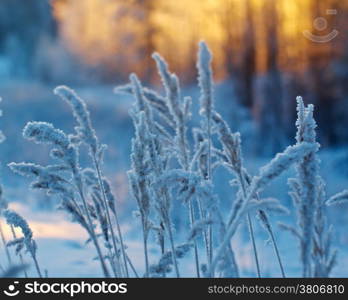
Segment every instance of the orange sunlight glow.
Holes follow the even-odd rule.
[[[92,66],[103,66],[107,68],[119,70],[124,73],[137,72],[143,75],[150,63],[148,58],[153,51],[158,51],[176,68],[174,71],[191,75],[195,60],[197,42],[202,38],[208,42],[214,54],[215,73],[218,78],[225,77],[228,61],[233,60],[238,61],[238,57],[245,51],[247,36],[255,40],[255,51],[257,70],[262,71],[267,68],[267,54],[270,50],[267,38],[273,29],[276,35],[274,42],[278,44],[280,51],[274,55],[282,69],[299,70],[305,68],[309,44],[302,34],[305,29],[312,29],[312,21],[318,12],[323,12],[334,1],[326,0],[322,8],[315,0],[193,0],[189,1],[181,0],[114,1],[106,0],[53,0],[53,12],[58,21],[61,34],[68,47],[85,63]],[[324,46],[317,46],[317,51],[328,51]]]

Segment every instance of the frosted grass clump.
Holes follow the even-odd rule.
[[[63,208],[72,215],[74,220],[78,221],[87,231],[90,236],[97,251],[103,272],[106,277],[110,276],[97,236],[91,215],[93,211],[92,207],[87,199],[79,163],[78,146],[73,136],[68,136],[61,130],[56,128],[51,124],[44,122],[28,122],[23,131],[23,137],[36,143],[41,144],[50,144],[55,147],[51,150],[51,157],[60,161],[63,165],[50,165],[45,167],[36,165],[32,163],[10,163],[9,166],[14,172],[24,176],[36,178],[38,180],[30,184],[32,188],[44,189],[49,193],[56,193],[60,195],[61,201],[61,208]],[[61,172],[66,172],[67,175],[62,176]]]
[[[300,254],[302,265],[302,277],[328,277],[335,263],[336,254],[331,249],[332,230],[327,220],[325,203],[327,203],[325,188],[325,184],[319,173],[319,165],[320,161],[317,157],[317,153],[320,145],[316,141],[316,123],[313,116],[314,106],[312,105],[305,106],[301,97],[297,97],[297,119],[296,123],[297,129],[296,137],[297,145],[305,143],[313,145],[313,149],[304,155],[301,159],[296,162],[295,166],[297,173],[297,177],[287,180],[291,190],[289,193],[297,210],[298,224],[299,230],[290,226],[281,224],[282,228],[291,232],[298,239],[300,247]]]
[[[120,241],[123,259],[123,265],[125,276],[129,278],[127,256],[125,252],[125,247],[115,206],[113,210],[113,216],[111,215],[109,202],[110,198],[110,189],[107,193],[101,167],[103,158],[103,154],[106,149],[106,145],[100,145],[91,121],[89,112],[85,101],[77,95],[75,91],[65,86],[59,86],[54,89],[54,93],[68,103],[72,109],[75,118],[78,124],[75,128],[76,134],[72,139],[77,143],[80,141],[86,144],[89,148],[89,153],[92,159],[96,173],[101,197],[106,214],[105,213],[106,219],[102,219],[102,228],[104,228],[104,233],[106,227],[108,227],[111,235],[111,239],[114,252],[116,257],[118,252],[117,240]],[[118,235],[117,237],[114,230],[114,220],[111,218],[114,217]],[[115,265],[112,269],[116,270]]]
[[[312,105],[305,106],[302,99],[298,98],[296,143],[287,147],[276,155],[253,175],[246,169],[242,149],[242,137],[239,132],[232,132],[228,124],[215,109],[212,64],[212,55],[206,43],[200,41],[197,59],[198,85],[200,89],[199,100],[182,95],[179,78],[171,72],[165,59],[157,53],[153,55],[164,89],[164,95],[143,85],[135,74],[130,75],[128,84],[115,88],[115,93],[125,93],[134,95],[135,102],[130,112],[135,130],[130,157],[131,169],[127,172],[131,196],[137,204],[137,210],[134,214],[141,225],[144,254],[144,268],[143,277],[180,277],[183,272],[182,263],[192,262],[194,277],[240,277],[240,262],[236,259],[233,238],[243,224],[248,226],[257,277],[265,276],[262,272],[265,262],[260,260],[262,248],[258,247],[254,229],[254,218],[258,220],[269,237],[282,277],[286,276],[286,262],[277,245],[276,233],[272,226],[272,214],[290,214],[275,195],[266,198],[262,196],[263,190],[274,180],[295,165],[297,178],[289,179],[291,193],[297,212],[297,227],[281,224],[282,228],[291,231],[299,241],[300,255],[304,277],[328,277],[336,262],[336,253],[332,248],[332,230],[327,217],[327,205],[337,204],[348,200],[348,192],[344,191],[327,199],[325,184],[320,176],[317,155],[320,145],[316,142],[315,123]],[[119,277],[139,276],[127,251],[118,216],[117,200],[113,192],[111,183],[103,174],[103,154],[107,146],[99,143],[86,102],[67,86],[59,86],[53,92],[70,106],[77,125],[73,134],[68,134],[46,122],[28,122],[23,131],[23,137],[38,144],[48,144],[52,146],[50,154],[56,163],[43,166],[31,162],[13,163],[7,164],[13,172],[31,179],[31,188],[44,190],[48,194],[54,194],[60,198],[59,208],[67,212],[88,234],[87,244],[93,243],[104,277]],[[22,217],[7,208],[6,202],[0,196],[0,214],[5,217],[12,230],[13,239],[8,242],[1,238],[6,248],[13,247],[20,258],[21,269],[11,263],[12,257],[8,251],[9,268],[0,265],[0,274],[15,274],[20,270],[26,275],[25,266],[21,257],[24,248],[30,253],[41,275],[36,259],[36,246],[30,226]],[[237,192],[224,194],[230,207],[222,206],[216,191],[219,166],[225,167],[233,175],[229,182]],[[195,128],[191,128],[192,104],[195,100],[200,103],[200,109],[196,113],[201,119]],[[83,150],[82,144],[87,145],[90,161],[80,165],[79,152]],[[157,257],[150,255],[151,233],[156,237]],[[13,227],[20,227],[24,236],[17,237]]]
[[[301,256],[303,268],[303,277],[311,277],[311,257],[314,229],[314,218],[317,205],[316,200],[318,196],[318,160],[316,157],[317,148],[316,148],[301,159],[296,165],[297,175],[297,179],[292,179],[290,183],[292,190],[291,194],[298,209],[298,223],[301,230],[301,234],[302,238],[301,243]],[[297,109],[298,117],[296,123],[297,129],[297,133],[296,137],[297,143],[306,142],[316,144],[316,134],[315,132],[316,124],[313,117],[313,104],[305,108],[302,98],[298,96],[297,101]]]
[[[292,164],[300,159],[313,149],[305,143],[289,147],[282,153],[278,155],[269,163],[260,169],[259,174],[253,177],[247,192],[246,196],[236,208],[235,206],[236,211],[232,215],[229,221],[229,225],[227,229],[226,235],[222,243],[218,249],[209,271],[209,274],[213,274],[216,266],[225,248],[234,234],[238,226],[240,225],[242,217],[245,216],[250,208],[249,204],[266,185],[272,180],[288,169]],[[270,208],[275,208],[279,205],[276,201]]]
[[[158,123],[154,121],[151,108],[147,104],[140,81],[134,73],[130,77],[132,85],[132,89],[136,102],[132,112],[133,120],[138,136],[133,143],[133,149],[137,155],[141,155],[148,163],[148,168],[149,172],[147,174],[149,193],[153,199],[153,214],[157,217],[160,224],[157,227],[163,226],[169,239],[176,277],[180,277],[178,263],[175,254],[175,248],[171,218],[170,214],[172,201],[166,186],[159,188],[153,186],[156,181],[162,174],[166,172],[167,167],[168,157],[157,133]],[[139,171],[144,172],[143,166],[137,166],[137,162],[133,160],[134,174],[135,176]],[[142,176],[134,177],[138,182],[138,185],[141,184]],[[149,271],[148,262],[145,261],[147,268],[146,274]],[[145,259],[146,261],[146,245],[144,245]],[[142,210],[142,205],[140,202],[140,213]],[[146,230],[145,233],[144,238],[146,237]]]
[[[136,75],[132,74],[130,78],[131,83],[114,89],[115,93],[132,93],[137,101],[131,112],[136,133],[132,145],[132,170],[128,172],[131,190],[134,198],[138,203],[143,229],[146,221],[151,219],[151,226],[144,230],[163,232],[159,229],[163,225],[167,232],[172,255],[175,253],[171,239],[172,214],[171,207],[175,199],[187,205],[187,212],[190,229],[189,239],[194,245],[194,259],[196,267],[196,276],[215,276],[216,269],[223,276],[237,277],[239,272],[230,241],[245,216],[249,227],[258,274],[261,274],[251,217],[256,212],[261,223],[270,237],[283,277],[285,275],[275,237],[267,212],[284,213],[288,211],[275,199],[260,199],[260,193],[269,183],[319,147],[309,139],[287,148],[262,168],[256,176],[251,176],[244,167],[241,146],[241,137],[238,132],[232,133],[227,124],[214,108],[213,84],[211,64],[212,56],[206,44],[202,41],[199,45],[197,65],[198,73],[198,82],[201,90],[200,103],[200,113],[202,117],[200,127],[192,129],[194,140],[194,148],[190,145],[186,136],[189,132],[188,122],[191,116],[191,98],[181,96],[178,77],[169,71],[168,64],[157,52],[153,56],[166,93],[163,96],[147,87],[143,87]],[[227,219],[220,211],[219,200],[214,193],[214,171],[220,165],[224,165],[235,175],[235,179],[231,181],[238,189],[235,199],[231,199],[232,208]],[[165,275],[170,273],[172,268],[156,264],[149,268],[145,252],[145,267],[151,273],[154,266]],[[200,240],[204,242],[206,255],[204,259],[197,246]],[[216,133],[223,148],[214,145],[213,138]],[[178,266],[173,255],[174,274],[179,275]],[[160,236],[160,242],[162,254],[165,236]],[[308,131],[304,130],[304,135],[310,135]],[[219,245],[214,245],[216,239]],[[207,261],[201,264],[202,259]]]
[[[55,128],[52,124],[44,122],[28,122],[23,131],[23,137],[39,144],[43,143],[52,145],[51,157],[59,161],[59,164],[41,166],[31,163],[10,163],[9,166],[15,173],[36,179],[30,184],[32,188],[45,190],[49,194],[56,194],[61,197],[59,208],[69,213],[74,221],[78,222],[87,232],[90,240],[96,249],[103,273],[106,278],[111,276],[110,267],[114,277],[129,277],[129,266],[137,277],[137,273],[129,257],[126,252],[118,218],[116,201],[108,181],[103,175],[102,169],[103,159],[103,154],[106,149],[106,145],[100,144],[90,118],[90,113],[84,100],[78,96],[76,92],[65,86],[59,86],[53,92],[69,104],[78,126],[75,127],[75,134],[68,135],[61,130]],[[91,158],[92,168],[81,169],[79,161],[79,152],[81,143],[87,144]],[[99,240],[100,235],[104,240],[104,248]],[[107,251],[107,256],[102,252]]]

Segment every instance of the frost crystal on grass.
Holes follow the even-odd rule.
[[[53,144],[62,148],[65,149],[69,147],[69,140],[63,131],[55,128],[52,124],[45,122],[28,122],[23,131],[23,135],[26,139],[35,141],[37,143],[49,144]]]
[[[231,167],[237,174],[241,172],[242,163],[241,144],[241,140],[239,132],[233,134],[227,124],[218,113],[214,112],[212,118],[214,122],[218,132],[219,138],[222,144],[223,144],[224,152],[228,160]]]
[[[59,86],[54,89],[54,93],[59,96],[69,104],[73,110],[73,114],[77,121],[79,125],[76,129],[79,138],[84,142],[91,147],[92,152],[95,153],[98,151],[98,140],[95,131],[92,126],[90,118],[90,114],[84,101],[77,95],[75,91],[65,86]]]
[[[326,203],[327,205],[331,205],[343,203],[348,202],[348,190],[345,190],[341,192],[334,195],[335,196],[330,197]]]
[[[201,113],[204,114],[209,118],[213,110],[212,80],[212,76],[211,67],[212,56],[205,42],[201,41],[199,44],[199,48],[197,66],[199,75],[198,80],[202,92],[201,101]]]
[[[317,206],[318,188],[319,184],[318,179],[318,161],[316,157],[316,153],[318,150],[318,146],[314,149],[305,155],[296,165],[297,175],[297,185],[295,190],[292,190],[292,194],[296,194],[294,201],[297,205],[298,213],[298,223],[301,229],[302,240],[301,243],[301,256],[303,267],[303,277],[311,277],[311,252],[313,243],[314,217]],[[313,106],[311,105],[305,107],[302,98],[298,96],[297,101],[298,105],[297,106],[298,118],[296,123],[297,127],[297,132],[296,139],[298,144],[302,142],[310,143],[316,146],[316,135],[315,131],[316,125],[313,115]]]
[[[318,150],[319,146],[316,141],[316,123],[313,117],[313,105],[305,106],[301,97],[297,97],[297,122],[296,120],[297,132],[296,137],[297,145],[304,143],[308,143],[315,146],[312,150],[301,158],[296,164],[297,178],[289,179],[288,182],[291,189],[290,195],[297,210],[299,230],[288,227],[299,239],[303,272],[303,277],[328,277],[332,268],[335,255],[331,253],[331,249],[327,246],[325,241],[331,240],[331,235],[328,230],[324,204],[326,201],[325,186],[319,174],[319,161],[316,154]]]
[[[317,144],[306,143],[304,142],[297,145],[287,147],[283,153],[277,154],[275,158],[271,160],[271,162],[261,168],[258,177],[254,179],[252,188],[256,189],[260,189],[268,184],[272,180],[277,177],[283,172],[287,170],[291,165],[307,155],[311,153],[317,149]]]

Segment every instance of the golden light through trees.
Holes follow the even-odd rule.
[[[324,1],[312,0],[156,0],[131,0],[127,1],[107,0],[55,0],[53,4],[54,14],[59,23],[60,32],[71,51],[79,56],[85,64],[103,68],[113,74],[113,70],[118,70],[118,74],[126,76],[130,71],[134,71],[146,77],[152,77],[150,55],[154,50],[159,52],[175,67],[175,71],[185,75],[188,80],[194,75],[192,66],[194,65],[197,42],[202,38],[208,42],[214,54],[215,74],[217,78],[223,78],[235,69],[242,68],[244,54],[248,60],[255,59],[255,71],[262,72],[269,68],[267,57],[270,52],[270,41],[276,43],[275,61],[283,70],[300,71],[306,68],[313,43],[303,36],[304,29],[313,30],[313,21],[317,15],[325,17],[326,9],[347,9],[348,5],[342,1],[328,0]],[[319,53],[330,51],[330,45],[316,45],[314,50]],[[334,25],[334,22],[329,22],[329,27]],[[325,33],[333,28],[327,28]]]

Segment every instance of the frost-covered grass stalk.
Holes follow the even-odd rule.
[[[204,122],[202,122],[202,129],[206,132],[207,148],[207,156],[206,160],[207,166],[206,180],[212,180],[212,142],[211,143],[212,135],[212,121],[214,114],[213,87],[213,82],[211,66],[212,56],[207,46],[204,42],[200,42],[199,47],[197,66],[199,75],[198,80],[201,91],[201,109],[200,113],[204,116]],[[258,277],[261,277],[259,262],[256,245],[253,227],[251,218],[248,212],[247,217],[247,221],[253,248],[254,255]],[[211,264],[213,255],[213,228],[210,224],[208,228],[209,244],[209,264]],[[246,196],[246,191],[244,181],[244,176],[241,171],[237,175],[240,181],[242,193]]]
[[[191,98],[189,96],[182,99],[179,85],[179,81],[176,75],[169,72],[167,64],[163,58],[159,54],[155,53],[153,56],[157,64],[158,71],[166,92],[165,100],[170,114],[168,117],[173,119],[175,134],[174,141],[174,145],[177,149],[177,155],[179,163],[184,170],[188,171],[189,167],[190,153],[186,135],[187,129],[187,123],[190,119]],[[194,245],[194,251],[196,271],[197,277],[200,277],[200,270],[197,239],[193,239]],[[190,229],[195,222],[195,214],[192,200],[187,201],[189,213]]]
[[[289,184],[291,188],[290,194],[292,197],[298,211],[298,224],[300,228],[300,233],[301,239],[300,243],[302,264],[303,268],[303,277],[310,277],[312,273],[311,270],[311,257],[314,233],[314,220],[317,204],[316,199],[319,197],[318,192],[319,181],[318,180],[318,160],[315,153],[318,151],[318,146],[296,163],[297,177],[296,179],[289,179]],[[316,135],[315,131],[316,125],[313,115],[313,105],[304,106],[302,98],[298,96],[297,101],[297,109],[298,117],[296,123],[297,129],[296,140],[298,144],[304,142],[316,145]]]
[[[195,127],[193,130],[194,142],[195,140],[194,154],[190,166],[190,171],[193,171],[195,167],[195,164],[197,164],[197,168],[202,178],[205,180],[207,173],[207,152],[208,144],[203,135],[201,130]],[[205,245],[205,249],[207,260],[208,262],[210,258],[209,243],[209,238],[208,233],[207,226],[203,226],[202,231],[203,240]],[[203,202],[201,198],[197,198],[197,203],[199,215],[200,220],[209,220],[209,218],[206,218],[206,210],[202,202]],[[212,225],[211,223],[207,225]]]
[[[35,241],[33,238],[33,233],[25,219],[15,212],[11,210],[8,209],[3,212],[4,216],[5,217],[7,222],[10,226],[19,227],[23,233],[24,239],[19,239],[15,240],[15,243],[23,243],[27,251],[31,256],[34,262],[35,267],[37,271],[39,277],[42,278],[42,274],[39,265],[36,254],[37,250],[37,246]]]
[[[325,189],[325,185],[322,179],[318,178],[319,182],[317,199],[315,215],[314,222],[314,232],[312,256],[313,264],[313,269],[312,273],[313,277],[321,277],[328,278],[332,270],[336,263],[337,250],[332,250],[332,239],[333,229],[332,225],[328,225],[327,215],[326,210],[327,212],[326,202],[327,202]]]
[[[135,137],[132,142],[132,152],[131,156],[132,168],[128,173],[128,175],[131,191],[134,198],[136,199],[138,206],[142,224],[144,249],[145,269],[145,277],[149,277],[148,239],[151,227],[151,224],[149,219],[150,209],[150,197],[148,188],[149,184],[147,176],[146,177],[147,164],[145,160],[146,151],[144,151],[144,146],[146,143],[143,133],[145,129],[144,112],[141,112],[138,117],[134,115],[133,119],[136,124],[135,129]]]
[[[213,277],[216,266],[240,223],[242,218],[252,209],[264,209],[279,211],[285,211],[276,200],[268,199],[254,200],[258,192],[262,191],[265,187],[271,181],[289,168],[294,163],[315,149],[316,149],[316,146],[312,144],[304,142],[293,146],[289,146],[283,153],[278,153],[268,164],[261,168],[258,175],[252,178],[246,197],[241,200],[237,207],[234,208],[233,217],[229,219],[229,223],[224,240],[216,251],[211,265],[209,271],[209,275]]]
[[[201,107],[200,114],[204,117],[204,121],[202,124],[203,129],[206,133],[206,139],[208,143],[207,148],[207,170],[206,179],[211,180],[212,171],[211,168],[211,124],[212,114],[214,106],[213,99],[213,83],[211,66],[212,56],[205,42],[201,41],[199,44],[199,48],[197,64],[198,74],[198,80],[201,91]],[[213,255],[213,232],[212,223],[208,227],[208,233],[209,241],[208,239],[209,251],[209,265],[211,264]],[[211,216],[208,212],[208,218]]]
[[[239,133],[233,134],[226,123],[216,111],[213,115],[213,119],[217,128],[220,140],[223,146],[223,152],[221,155],[223,159],[223,163],[231,170],[235,173],[238,183],[239,191],[244,199],[247,195],[246,171],[243,166],[241,151],[241,142]],[[250,215],[251,214],[247,213],[247,222],[248,226],[253,249],[257,273],[258,277],[261,277],[261,273],[260,268],[253,227]]]
[[[10,225],[11,232],[12,234],[13,240],[9,242],[6,241],[3,231],[0,223],[0,234],[5,252],[8,259],[9,266],[12,266],[12,262],[9,250],[9,244],[14,243],[12,242],[15,241],[18,241],[17,236],[15,232],[14,227],[13,225]],[[8,203],[4,197],[3,194],[3,190],[0,184],[0,218],[2,215],[3,211],[7,210],[8,208]],[[23,243],[17,243],[16,252],[19,258],[19,265],[25,265],[23,257],[21,251],[23,247]],[[28,277],[26,269],[23,269],[24,276],[27,278]]]
[[[84,101],[72,90],[64,86],[60,86],[53,91],[70,105],[73,111],[74,116],[80,126],[75,128],[77,134],[75,138],[86,144],[89,148],[89,153],[92,158],[95,170],[97,174],[98,182],[103,200],[112,240],[115,253],[117,253],[116,236],[114,232],[113,225],[111,218],[110,208],[108,203],[104,185],[103,182],[101,170],[101,165],[103,157],[103,152],[105,151],[106,145],[100,145],[91,121],[90,118],[90,114]],[[125,248],[118,218],[117,212],[115,209],[114,213],[118,235],[120,241],[125,272],[125,276],[129,278],[128,265],[126,255]]]
[[[247,191],[250,186],[250,177],[243,165],[243,159],[242,155],[240,134],[238,133],[233,134],[227,124],[218,113],[214,112],[213,119],[221,142],[223,146],[223,152],[219,153],[220,159],[222,160],[222,164],[235,174],[239,191],[238,192],[244,199],[247,195]],[[277,244],[275,240],[274,234],[266,212],[260,209],[258,212],[259,219],[269,235],[273,245],[283,278],[285,276],[283,265],[280,256]],[[249,212],[247,215],[247,220],[253,245],[255,260],[257,267],[258,276],[261,276],[257,252],[256,249],[254,234]],[[236,211],[240,203],[236,201],[234,209],[231,215],[229,223],[231,222]],[[258,195],[256,195],[257,199]]]
[[[327,202],[325,188],[325,184],[319,173],[319,160],[316,155],[320,145],[316,141],[316,123],[313,116],[314,107],[311,105],[305,106],[301,97],[297,97],[297,119],[296,123],[297,129],[296,140],[298,144],[306,142],[315,146],[312,151],[303,156],[295,165],[298,177],[287,180],[291,189],[290,194],[297,209],[298,223],[299,230],[290,226],[284,225],[280,225],[285,229],[290,231],[298,238],[301,252],[302,272],[302,277],[328,277],[335,263],[336,253],[331,251],[332,228],[327,224],[326,209],[325,203]],[[332,197],[328,202],[335,202]]]
[[[18,253],[19,259],[19,265],[20,265],[24,266],[25,264],[23,256],[21,252],[22,252],[22,246],[21,245],[17,245],[16,250],[17,255]],[[17,241],[18,240],[17,235],[16,233],[13,225],[10,225],[11,229],[11,230],[13,241]],[[24,267],[23,271],[24,277],[27,278],[28,278],[28,274],[26,269]]]
[[[130,77],[132,87],[132,91],[136,100],[136,104],[134,110],[133,115],[142,114],[143,121],[140,120],[135,122],[134,126],[143,126],[143,128],[139,128],[144,136],[142,141],[146,143],[142,146],[146,148],[150,172],[147,174],[150,181],[151,193],[155,198],[154,205],[155,210],[156,210],[162,224],[164,224],[168,236],[171,249],[171,253],[176,275],[179,278],[180,274],[177,260],[171,218],[171,199],[166,186],[159,187],[155,186],[156,181],[165,171],[167,167],[167,157],[164,151],[162,144],[158,136],[159,127],[161,132],[165,131],[160,126],[152,117],[152,111],[146,102],[144,92],[141,83],[134,73]]]
[[[98,181],[97,176],[94,170],[86,167],[83,171],[83,175],[85,180],[86,185],[88,186],[89,194],[92,199],[93,204],[94,208],[94,213],[93,215],[94,219],[98,220],[100,225],[103,238],[106,249],[107,247],[108,254],[107,258],[109,262],[115,276],[119,277],[121,273],[121,267],[119,259],[119,255],[115,255],[112,250],[113,250],[112,242],[110,242],[109,226],[105,211],[106,211],[102,198],[100,188]],[[106,179],[104,181],[104,186],[108,187],[109,185]]]

